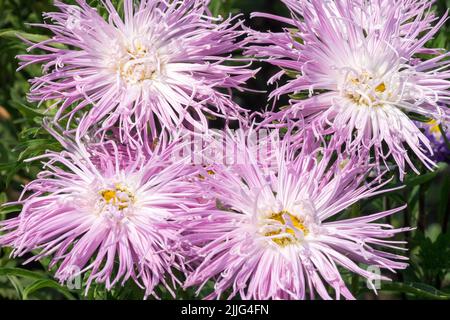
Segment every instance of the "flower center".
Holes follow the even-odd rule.
[[[122,79],[128,84],[133,85],[142,84],[143,82],[156,79],[161,72],[162,66],[162,62],[157,52],[148,48],[139,42],[135,42],[127,48],[126,53],[120,60],[117,71]]]
[[[206,172],[208,175],[213,176],[215,175],[215,171],[211,169],[207,169]],[[200,174],[199,173],[197,177],[201,180],[205,180],[206,179],[204,175]]]
[[[305,224],[303,219],[295,216],[285,210],[277,213],[273,213],[267,220],[267,224],[265,226],[266,232],[264,232],[264,236],[268,237],[274,242],[278,245],[283,247],[292,244],[300,242],[304,237],[308,235],[309,231]]]
[[[380,106],[383,104],[382,101],[387,99],[390,95],[388,91],[387,84],[383,81],[375,79],[372,75],[367,72],[362,72],[359,76],[349,75],[342,89],[344,95],[347,99],[351,100],[354,104],[362,106]]]
[[[442,136],[441,131],[439,127],[439,123],[436,120],[432,119],[426,123],[429,127],[429,132],[434,136],[436,140],[440,140]]]
[[[115,213],[116,212],[121,212],[128,208],[135,202],[135,198],[132,192],[126,187],[120,184],[116,184],[113,188],[104,189],[99,192],[100,196],[101,196],[99,206],[100,204],[100,211],[103,212]]]

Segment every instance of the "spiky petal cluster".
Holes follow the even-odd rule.
[[[118,125],[125,140],[130,138],[130,131],[139,132],[148,125],[154,129],[160,124],[171,129],[183,125],[201,130],[207,129],[206,113],[224,117],[238,117],[243,110],[231,101],[227,95],[217,89],[239,89],[255,73],[241,64],[230,66],[230,54],[243,44],[236,39],[243,33],[239,30],[242,23],[233,17],[221,22],[208,14],[207,1],[203,0],[168,1],[156,0],[143,0],[137,4],[132,0],[123,0],[123,8],[116,10],[110,0],[102,1],[109,18],[105,20],[98,10],[89,6],[85,0],[77,0],[77,6],[65,4],[59,1],[54,2],[60,11],[46,14],[51,23],[39,25],[54,33],[51,39],[32,45],[28,50],[37,49],[40,53],[20,56],[22,68],[32,64],[39,64],[43,66],[44,75],[33,79],[29,99],[33,101],[46,101],[57,100],[56,120],[66,117],[74,118],[78,110],[84,110],[83,122],[78,129],[82,134],[101,121],[103,130]],[[123,19],[118,12],[123,12]]]
[[[185,165],[183,159],[173,163],[171,155],[178,147],[176,143],[161,143],[154,149],[153,154],[145,156],[137,150],[110,141],[85,147],[81,142],[68,143],[66,136],[64,146],[69,149],[60,153],[52,152],[38,158],[48,158],[44,165],[46,169],[24,188],[24,197],[17,202],[24,206],[19,216],[0,222],[0,245],[13,247],[12,255],[16,257],[32,253],[31,261],[48,256],[52,257],[50,267],[57,266],[56,277],[62,282],[71,280],[78,275],[85,275],[87,292],[92,282],[105,284],[107,290],[132,278],[145,292],[145,296],[156,295],[153,288],[161,283],[170,290],[178,281],[172,274],[173,269],[183,270],[183,258],[180,252],[179,227],[174,221],[174,217],[190,207],[202,207],[195,199],[199,193],[185,181],[185,177],[192,174],[192,167]]]
[[[292,17],[286,18],[263,14],[254,14],[280,20],[291,26],[280,33],[253,33],[254,46],[250,47],[249,52],[260,57],[268,57],[269,62],[283,69],[270,80],[274,81],[286,73],[294,78],[271,93],[272,97],[291,94],[290,108],[268,115],[264,122],[269,123],[275,120],[299,119],[314,130],[317,135],[333,134],[335,146],[345,146],[349,153],[371,151],[379,167],[391,155],[398,165],[401,179],[407,165],[417,172],[408,154],[409,147],[427,167],[432,168],[433,162],[427,157],[425,149],[431,149],[429,140],[419,129],[409,115],[420,114],[440,122],[449,118],[450,76],[448,54],[435,49],[425,49],[425,43],[433,37],[446,20],[446,16],[439,20],[430,12],[433,1],[410,0],[380,1],[348,0],[344,1],[296,0],[283,0],[291,11]],[[422,54],[432,55],[428,60]]]
[[[217,210],[204,212],[192,216],[186,227],[185,240],[197,247],[198,263],[193,273],[188,276],[185,286],[198,285],[201,289],[210,279],[215,281],[214,291],[207,298],[220,297],[228,292],[231,298],[237,294],[244,299],[303,299],[317,295],[324,299],[332,299],[327,290],[328,286],[335,290],[335,297],[354,298],[346,286],[338,269],[338,265],[364,277],[370,282],[388,279],[374,272],[377,267],[392,270],[405,268],[404,257],[374,248],[382,246],[401,249],[398,245],[402,242],[387,239],[406,229],[395,229],[389,225],[374,222],[401,210],[405,207],[355,218],[340,219],[338,214],[360,199],[378,194],[382,185],[374,188],[370,185],[361,185],[365,169],[354,160],[339,158],[334,162],[328,151],[318,149],[314,151],[306,144],[300,153],[288,148],[288,143],[284,139],[274,150],[277,155],[276,169],[270,170],[259,164],[252,151],[247,154],[248,162],[237,166],[217,168],[215,174],[203,182],[220,205]],[[245,150],[245,142],[237,140],[236,149]],[[359,265],[360,262],[372,266],[372,270],[367,270]]]

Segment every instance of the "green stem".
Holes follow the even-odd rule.
[[[425,192],[426,190],[425,185],[420,185],[419,188],[419,207],[417,225],[418,230],[422,232],[422,233],[425,232],[426,223],[425,206]]]
[[[446,144],[448,149],[450,149],[450,143],[449,139],[448,139],[445,131],[442,126],[442,124],[438,124],[440,125],[438,126],[442,136]]]

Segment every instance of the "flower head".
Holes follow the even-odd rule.
[[[339,158],[333,162],[331,153],[320,149],[309,153],[311,146],[305,145],[305,151],[295,151],[288,148],[284,139],[276,148],[277,166],[271,171],[258,164],[251,151],[248,155],[249,163],[220,170],[216,167],[215,175],[203,182],[221,205],[215,210],[195,214],[186,227],[184,239],[197,247],[198,265],[187,279],[185,286],[199,285],[200,289],[209,281],[215,281],[214,291],[208,298],[219,297],[227,292],[232,296],[239,294],[242,299],[303,299],[316,294],[325,299],[330,298],[326,285],[335,290],[336,297],[354,298],[346,286],[338,268],[342,267],[368,279],[370,283],[387,278],[358,265],[362,262],[375,268],[394,270],[406,268],[403,257],[374,247],[384,247],[396,248],[401,242],[387,239],[403,231],[375,221],[399,211],[405,207],[355,218],[341,219],[336,215],[360,199],[377,194],[380,186],[363,185],[365,169],[354,160]]]
[[[83,121],[78,130],[83,133],[101,121],[103,130],[118,125],[125,140],[131,137],[131,132],[139,132],[149,125],[153,130],[160,125],[171,129],[183,125],[203,130],[207,128],[206,113],[224,117],[238,117],[243,110],[230,100],[230,96],[217,89],[241,88],[246,80],[255,74],[240,63],[229,64],[231,54],[243,44],[236,39],[243,33],[239,29],[243,22],[231,18],[221,22],[208,14],[207,1],[203,0],[170,1],[154,0],[143,0],[137,4],[132,0],[123,0],[123,18],[109,0],[103,1],[109,19],[104,19],[98,10],[89,6],[85,0],[77,0],[78,6],[64,4],[59,1],[55,2],[60,11],[46,14],[51,23],[39,25],[54,33],[51,39],[32,45],[28,50],[39,49],[44,53],[19,56],[22,68],[31,64],[42,64],[44,74],[32,80],[32,87],[28,98],[34,101],[57,100],[56,120],[66,117],[73,118],[79,110],[84,110]]]
[[[418,123],[419,127],[423,128],[425,134],[430,140],[433,152],[430,154],[430,158],[438,162],[445,162],[450,163],[450,146],[449,148],[450,132],[448,131],[448,127],[445,123],[439,124],[436,120],[432,120],[425,123]]]
[[[25,196],[17,202],[23,205],[21,213],[16,217],[0,222],[0,245],[12,247],[14,256],[22,256],[27,253],[32,253],[29,261],[48,256],[52,257],[50,267],[57,266],[56,278],[62,282],[67,281],[80,274],[86,274],[88,290],[92,282],[103,283],[108,290],[118,283],[132,279],[145,290],[145,296],[156,295],[153,288],[161,283],[170,289],[179,282],[172,273],[173,269],[183,270],[183,260],[179,235],[179,226],[173,221],[176,216],[191,207],[200,207],[195,199],[199,193],[185,181],[185,176],[193,174],[192,166],[185,165],[182,160],[173,163],[171,155],[178,147],[176,142],[161,143],[151,155],[145,155],[138,149],[108,141],[100,143],[93,143],[86,147],[80,141],[70,143],[65,136],[67,150],[60,153],[50,152],[38,158],[48,158],[44,165],[45,169],[24,190]],[[167,282],[167,276],[172,279],[172,283]]]
[[[333,141],[336,146],[344,145],[349,153],[371,151],[378,166],[392,156],[398,166],[402,179],[407,164],[417,172],[408,153],[408,147],[430,169],[434,163],[427,157],[425,149],[431,150],[430,141],[417,127],[410,115],[419,114],[441,122],[449,118],[450,114],[448,107],[449,100],[450,76],[448,54],[436,49],[429,49],[424,46],[446,21],[446,16],[437,21],[430,8],[433,1],[412,0],[378,1],[352,0],[347,1],[283,0],[293,13],[291,19],[262,14],[255,14],[280,20],[292,26],[279,33],[254,33],[252,38],[256,45],[249,47],[249,53],[268,58],[269,62],[283,69],[270,80],[274,81],[285,74],[293,76],[292,80],[272,92],[272,97],[291,94],[290,108],[269,114],[266,123],[276,120],[299,119],[318,135],[333,134]]]

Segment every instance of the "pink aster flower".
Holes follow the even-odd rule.
[[[272,92],[271,97],[290,94],[290,108],[268,114],[265,123],[269,123],[275,120],[299,119],[318,135],[333,134],[333,141],[336,146],[344,145],[348,153],[371,152],[379,168],[391,156],[398,166],[402,179],[407,164],[418,173],[408,153],[409,148],[430,170],[435,163],[427,157],[427,149],[431,150],[430,141],[419,129],[410,116],[414,114],[420,114],[440,122],[449,119],[450,77],[448,54],[436,49],[429,49],[424,46],[446,21],[446,16],[438,20],[431,11],[432,1],[415,0],[377,1],[350,0],[346,1],[294,0],[283,0],[291,11],[292,17],[286,18],[263,14],[254,14],[279,20],[291,26],[280,33],[253,33],[251,40],[256,44],[249,48],[249,53],[262,57],[268,57],[267,61],[283,69],[270,80],[275,81],[286,74],[293,78]],[[431,58],[426,59],[423,54],[428,54]]]
[[[132,131],[141,132],[147,125],[154,129],[159,124],[171,129],[183,125],[203,130],[207,128],[206,112],[215,116],[235,118],[244,110],[232,102],[229,95],[218,90],[239,89],[255,72],[238,63],[230,66],[231,53],[243,45],[237,38],[244,32],[240,30],[242,22],[230,17],[222,22],[210,15],[207,8],[208,1],[202,0],[169,1],[155,0],[142,0],[138,4],[131,0],[123,0],[123,18],[109,0],[102,1],[109,18],[104,19],[97,10],[89,6],[85,0],[77,0],[78,6],[68,5],[58,1],[54,2],[61,12],[44,14],[50,23],[36,25],[47,29],[53,33],[53,38],[33,45],[28,50],[38,49],[39,53],[19,56],[22,68],[32,64],[43,65],[43,75],[32,80],[32,87],[28,99],[35,101],[57,100],[54,106],[58,108],[56,120],[66,117],[73,118],[79,110],[84,110],[83,121],[78,130],[83,133],[101,121],[103,130],[115,125],[119,125],[126,140]]]
[[[374,271],[378,268],[392,271],[405,268],[407,258],[381,249],[400,249],[403,242],[388,239],[407,229],[396,229],[387,224],[374,222],[404,209],[404,207],[355,218],[339,218],[338,214],[359,200],[380,193],[381,185],[375,187],[370,184],[363,184],[366,169],[354,160],[339,158],[333,162],[330,152],[319,149],[310,153],[312,146],[307,144],[301,152],[289,147],[286,139],[277,146],[277,168],[269,171],[258,163],[252,152],[248,153],[248,163],[239,165],[235,168],[216,168],[215,175],[203,182],[220,205],[214,210],[192,215],[189,223],[185,224],[186,231],[184,239],[196,248],[198,267],[188,276],[185,286],[199,286],[199,292],[208,281],[215,281],[214,290],[207,298],[218,298],[229,292],[229,298],[239,294],[242,299],[298,299],[313,298],[317,294],[324,299],[331,299],[327,287],[334,289],[336,299],[343,297],[349,299],[353,298],[340,273],[338,265],[367,279],[375,291],[374,281],[389,280],[384,276]],[[372,266],[368,270],[358,263]]]
[[[176,142],[160,142],[151,155],[144,156],[139,150],[107,141],[85,147],[81,142],[71,143],[64,137],[67,150],[60,153],[50,152],[38,158],[47,158],[43,170],[37,178],[26,186],[18,203],[23,205],[21,213],[16,217],[0,222],[0,246],[13,247],[13,257],[33,254],[27,262],[48,256],[52,257],[50,268],[57,266],[55,277],[62,282],[69,281],[76,275],[85,274],[87,292],[92,282],[105,284],[107,289],[131,279],[145,290],[145,296],[158,294],[154,292],[155,285],[162,284],[173,294],[172,287],[179,283],[173,274],[172,269],[183,270],[183,258],[180,252],[179,227],[174,221],[174,217],[191,207],[201,206],[195,199],[199,193],[185,181],[184,177],[193,173],[192,166],[185,165],[182,160],[173,163],[171,155],[178,147]]]

